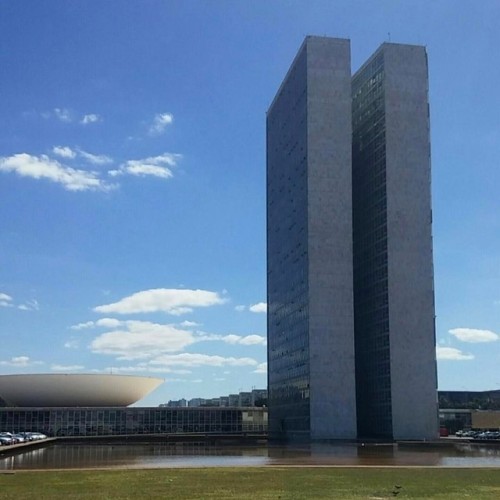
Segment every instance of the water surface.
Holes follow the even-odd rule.
[[[120,443],[114,442],[109,444],[67,443],[49,443],[44,447],[25,450],[10,456],[0,456],[0,470],[92,468],[158,468],[232,466],[301,465],[387,466],[486,467],[500,467],[500,445],[481,445],[465,443],[442,445],[407,445],[385,444],[381,445],[341,444],[321,444],[278,446],[264,444],[256,445],[239,445],[203,442],[157,443]]]

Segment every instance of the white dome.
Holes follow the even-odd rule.
[[[81,407],[128,406],[143,398],[162,383],[164,379],[158,378],[137,376],[98,374],[24,374],[20,375],[0,375],[0,397],[9,405],[23,407]]]

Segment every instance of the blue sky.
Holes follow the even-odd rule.
[[[312,34],[351,38],[353,71],[384,41],[427,45],[429,55],[433,184],[435,271],[439,388],[444,389],[500,389],[500,212],[498,147],[500,135],[500,66],[498,62],[500,4],[496,1],[189,1],[23,1],[0,2],[0,223],[0,373],[106,372],[160,376],[167,382],[141,403],[153,405],[182,397],[213,397],[266,385],[265,244],[265,113],[305,35]]]

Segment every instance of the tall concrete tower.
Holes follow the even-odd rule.
[[[356,382],[359,436],[401,439],[428,439],[437,437],[437,387],[435,346],[430,153],[427,57],[425,47],[384,43],[353,77],[353,180],[354,287]]]
[[[367,438],[398,439],[431,439],[438,436],[435,343],[427,57],[424,47],[384,43],[351,79],[349,40],[307,36],[269,109],[267,117],[267,236],[269,429],[271,438],[340,439]]]
[[[356,437],[356,418],[352,254],[351,151],[351,82],[349,41],[329,38],[306,37],[267,114],[267,217],[268,303],[268,385],[270,437],[325,439],[352,439]]]

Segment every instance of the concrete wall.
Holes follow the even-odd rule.
[[[386,133],[387,216],[389,307],[392,410],[394,439],[432,439],[438,435],[437,401],[437,379],[436,375],[432,238],[431,177],[428,99],[427,57],[424,47],[392,44],[384,44]]]
[[[309,324],[311,438],[356,438],[356,407],[355,392],[352,251],[351,151],[351,99],[350,46],[349,41],[329,38],[309,37],[307,41],[307,84],[308,104],[307,127],[308,184]]]

